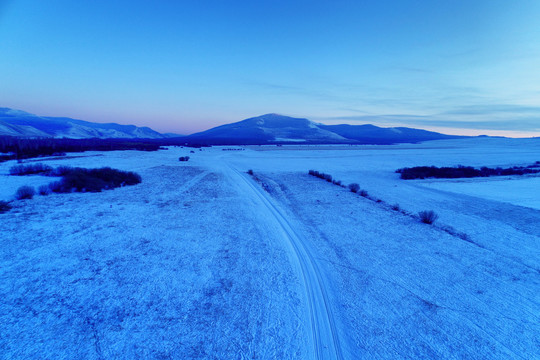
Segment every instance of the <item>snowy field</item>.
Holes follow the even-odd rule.
[[[155,152],[87,152],[64,159],[38,159],[51,166],[111,167],[140,173],[143,183],[100,193],[57,194],[12,202],[14,208],[0,217],[0,359],[346,359],[369,358],[394,359],[540,359],[540,176],[485,178],[461,180],[400,180],[396,168],[425,165],[446,166],[459,165],[502,167],[530,164],[540,160],[539,139],[477,139],[384,146],[250,146],[241,151],[224,151],[219,147],[200,149],[176,148]],[[14,177],[7,174],[15,162],[0,163],[0,200],[11,200],[19,185],[39,186],[58,179],[39,176]],[[309,169],[325,172],[347,184],[355,182],[381,203],[361,197],[345,189],[306,174]],[[434,210],[440,217],[434,225],[423,224],[412,215],[422,210]],[[190,156],[190,162],[178,162],[178,156]],[[391,209],[396,203],[406,214]],[[245,173],[252,168],[257,179]]]

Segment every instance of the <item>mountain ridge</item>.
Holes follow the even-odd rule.
[[[413,143],[432,140],[463,138],[463,136],[447,135],[426,130],[403,127],[382,128],[371,124],[355,125],[346,124],[332,125],[317,123],[305,118],[298,118],[272,113],[249,118],[236,122],[222,125],[186,136],[168,133],[164,134],[155,131],[148,127],[138,127],[134,125],[123,125],[115,123],[96,123],[65,117],[51,117],[39,116],[19,110],[0,107],[0,135],[24,137],[41,137],[82,139],[89,138],[112,138],[160,140],[172,139],[179,143],[197,143],[211,145],[274,144],[296,143],[313,144],[380,144]]]
[[[45,137],[60,138],[62,137],[79,139],[90,138],[119,138],[158,139],[172,137],[168,134],[162,134],[148,127],[138,127],[134,125],[123,125],[115,123],[97,123],[65,117],[48,117],[35,115],[24,111],[1,107],[0,110],[0,135],[27,137]]]
[[[423,141],[447,139],[464,138],[465,136],[448,135],[420,129],[401,127],[382,128],[371,124],[355,125],[346,124],[332,125],[326,125],[303,118],[296,118],[272,113],[246,119],[238,122],[222,125],[184,137],[187,140],[204,142],[211,144],[274,143],[324,143],[335,144],[339,143],[358,144],[379,144],[412,143]]]

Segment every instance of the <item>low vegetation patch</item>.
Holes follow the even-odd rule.
[[[428,224],[433,224],[439,217],[433,210],[419,211],[418,216],[401,208],[399,204],[395,203],[391,205],[380,199],[369,195],[367,191],[361,188],[359,184],[355,183],[352,183],[347,186],[343,185],[341,181],[327,179],[332,177],[327,174],[319,172],[315,170],[309,170],[308,174],[322,179],[344,188],[348,187],[350,191],[376,203],[386,209],[395,211],[417,220],[419,218],[421,222]],[[475,244],[481,246],[472,241],[470,237],[466,233],[460,232],[449,226],[441,226],[433,225],[437,228],[461,239]],[[535,165],[540,168],[540,162],[536,162]]]
[[[490,168],[486,167],[476,168],[469,166],[465,166],[459,165],[455,167],[420,166],[408,168],[402,168],[395,171],[399,173],[401,178],[406,180],[413,179],[440,178],[467,178],[482,177],[497,176],[520,175],[540,173],[540,162],[536,161],[534,164],[527,166],[516,166],[509,168]]]
[[[52,192],[60,193],[75,192],[98,192],[123,186],[137,184],[141,182],[141,176],[133,172],[128,172],[114,169],[107,167],[95,169],[74,168],[64,167],[59,172],[62,177],[61,181],[51,183],[49,187]]]
[[[12,209],[12,207],[8,202],[4,201],[0,201],[0,213],[4,213]]]
[[[185,162],[189,161],[190,157],[189,156],[185,156],[183,157],[179,157],[179,161],[184,162]]]
[[[9,171],[11,175],[21,176],[25,175],[38,174],[45,174],[50,172],[54,169],[52,167],[39,163],[24,165],[23,164],[12,166]]]
[[[32,199],[35,194],[36,193],[34,188],[30,186],[22,186],[20,187],[19,187],[15,194],[15,198],[19,200],[26,199]]]
[[[309,175],[314,176],[332,183],[333,181],[334,185],[336,183],[333,179],[332,175],[321,172],[314,170],[309,170],[308,173]]]
[[[45,196],[51,194],[51,190],[49,186],[47,185],[40,185],[38,189],[38,193]]]

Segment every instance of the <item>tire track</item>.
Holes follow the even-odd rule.
[[[183,184],[178,190],[180,192],[186,192],[188,191],[196,184],[209,174],[211,172],[207,170],[197,175],[188,181]]]
[[[309,324],[312,353],[314,359],[343,359],[343,354],[338,336],[337,329],[332,312],[331,305],[325,286],[324,279],[313,256],[310,252],[301,236],[294,230],[294,226],[288,221],[286,216],[275,206],[271,198],[240,172],[228,166],[229,170],[238,177],[245,186],[263,206],[281,228],[292,258],[296,262],[295,266],[299,271],[300,278],[303,282],[306,300],[308,307],[308,315],[307,319]]]

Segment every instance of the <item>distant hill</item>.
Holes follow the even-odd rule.
[[[28,137],[33,137],[76,138],[80,139],[87,138],[129,138],[154,139],[167,138],[180,135],[168,134],[162,134],[147,127],[139,127],[132,125],[122,125],[114,123],[96,123],[64,117],[45,117],[39,116],[22,111],[8,108],[0,108],[0,135]]]
[[[320,143],[380,144],[413,143],[422,141],[461,138],[461,136],[452,136],[424,130],[403,127],[383,128],[372,125],[329,125],[319,124],[303,118],[296,118],[275,114],[267,114],[241,121],[216,127],[208,130],[190,135],[184,138],[186,141],[213,144],[253,144],[276,143]]]

